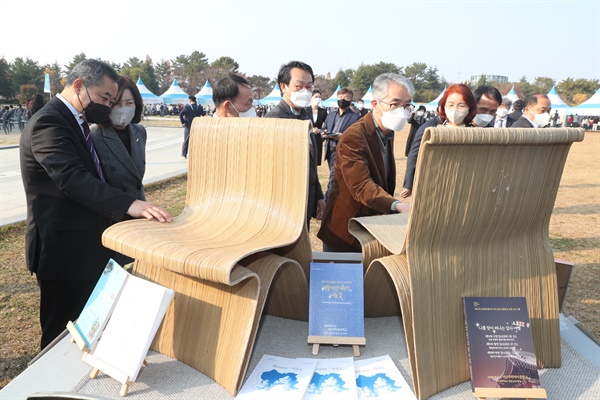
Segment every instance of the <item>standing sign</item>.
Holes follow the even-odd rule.
[[[311,263],[310,278],[309,313],[309,324],[308,343],[313,343],[313,355],[318,354],[319,344],[346,344],[353,345],[355,356],[360,356],[358,345],[367,344],[364,335],[364,302],[363,271],[362,264]]]
[[[473,394],[477,398],[494,397],[541,398],[546,398],[546,391],[541,387],[525,297],[464,297],[464,307]]]

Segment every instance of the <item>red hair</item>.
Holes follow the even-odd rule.
[[[465,125],[469,125],[472,121],[477,113],[477,105],[475,99],[471,90],[467,85],[463,84],[453,84],[447,88],[439,102],[438,109],[439,115],[444,123],[447,119],[444,108],[448,97],[452,94],[456,93],[461,95],[469,108],[469,113],[465,118],[463,122]]]

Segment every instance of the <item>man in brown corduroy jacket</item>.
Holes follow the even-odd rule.
[[[388,73],[376,77],[373,86],[373,99],[371,103],[373,111],[347,129],[337,145],[337,156],[334,167],[334,181],[331,194],[327,201],[321,227],[317,236],[323,241],[324,251],[349,252],[361,252],[360,243],[347,231],[350,218],[383,214],[408,212],[409,206],[393,197],[395,188],[396,172],[393,150],[394,131],[399,131],[405,126],[414,90],[412,83],[400,75]]]

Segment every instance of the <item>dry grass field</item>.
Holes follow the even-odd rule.
[[[571,314],[596,336],[600,337],[600,231],[600,132],[587,132],[584,142],[573,145],[567,161],[550,225],[550,239],[556,258],[571,261],[575,263],[563,311]],[[26,367],[27,363],[38,351],[40,334],[38,319],[38,306],[39,296],[35,278],[28,274],[24,260],[24,223],[2,228],[0,235],[0,359],[0,389]],[[181,212],[185,198],[185,176],[147,187],[147,199],[166,206],[174,216]],[[397,172],[397,195],[400,191],[405,168],[406,159],[403,154],[408,129],[397,135],[395,140]],[[311,237],[314,251],[322,250],[321,242],[315,237],[320,222],[312,220]],[[325,162],[319,169],[320,179],[325,191],[328,173]],[[9,137],[14,143],[18,143],[18,135],[0,135],[0,145],[10,144]],[[150,126],[155,124],[152,120],[143,124]],[[164,120],[161,124],[174,123]]]

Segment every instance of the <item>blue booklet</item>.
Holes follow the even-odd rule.
[[[97,283],[91,295],[74,325],[78,333],[85,343],[86,349],[93,349],[101,334],[105,327],[129,275],[118,263],[111,259],[108,263]]]
[[[309,336],[364,337],[364,302],[363,269],[362,264],[311,263],[310,278],[309,309]]]

